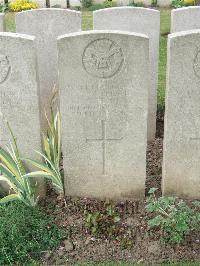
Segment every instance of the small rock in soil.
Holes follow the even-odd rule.
[[[156,254],[158,257],[161,253],[161,251],[160,242],[158,241],[152,241],[154,242],[150,242],[148,245],[148,252],[152,254]]]
[[[61,247],[58,251],[58,255],[59,257],[63,256],[65,252],[63,248]]]
[[[126,224],[129,226],[136,226],[137,222],[135,218],[131,217],[128,217],[126,220]]]
[[[74,250],[74,246],[71,240],[66,240],[63,242],[65,250],[66,251],[68,252]]]

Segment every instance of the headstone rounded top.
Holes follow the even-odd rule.
[[[119,12],[117,11],[124,12],[122,11],[126,12],[128,11],[132,12],[136,12],[140,11],[153,14],[153,13],[158,14],[160,14],[160,11],[158,10],[153,9],[149,8],[139,7],[123,6],[121,7],[115,7],[102,9],[94,11],[93,13],[100,13],[104,12],[102,13]]]
[[[200,9],[200,6],[187,6],[189,7],[185,7],[174,9],[173,8],[171,12],[174,13],[183,12],[198,10]]]
[[[10,46],[12,47],[17,46],[21,43],[21,45],[31,42],[32,43],[35,39],[35,37],[30,35],[21,34],[8,32],[0,32],[0,41],[4,41],[6,40],[8,41]],[[1,51],[0,54],[0,85],[6,82],[8,79],[10,75],[11,71],[11,66],[9,56],[5,51]]]
[[[160,11],[148,8],[138,7],[114,7],[116,8],[111,8],[99,10],[93,13],[93,29],[98,30],[118,30],[132,32],[142,33],[148,35],[150,40],[149,43],[149,50],[150,70],[151,74],[150,77],[149,96],[149,100],[148,137],[148,141],[153,141],[155,136],[156,128],[157,96],[158,74],[159,50],[160,24]]]
[[[35,36],[30,35],[26,34],[22,34],[10,32],[0,32],[0,39],[1,37],[5,38],[5,37],[18,39],[22,39],[22,40],[24,39],[32,41],[35,40]]]
[[[47,13],[62,13],[60,12],[71,14],[75,14],[73,15],[78,14],[79,16],[81,12],[79,11],[67,9],[61,8],[40,8],[38,9],[25,10],[21,12],[19,12],[15,15],[18,16],[20,16],[24,14],[30,14]]]
[[[0,147],[6,147],[10,141],[10,136],[6,121],[8,121],[14,133],[20,147],[22,156],[25,157],[29,156],[33,158],[38,159],[33,150],[39,150],[41,149],[39,108],[38,91],[37,66],[37,60],[35,50],[34,36],[5,32],[0,34],[0,109],[1,114],[0,121]],[[42,188],[42,183],[38,180],[39,187]]]
[[[171,15],[171,31],[172,33],[181,31],[185,31],[189,30],[198,29],[200,28],[200,6],[194,6],[192,7],[186,7],[178,9],[172,10]]]
[[[181,37],[185,37],[183,36],[188,37],[186,36],[190,37],[192,35],[196,35],[200,34],[200,29],[194,29],[192,30],[188,30],[177,32],[172,33],[168,35],[169,40],[170,39],[173,39]]]
[[[16,26],[16,31],[19,32],[29,34],[36,36],[35,44],[37,56],[38,71],[39,89],[39,93],[41,113],[41,120],[42,130],[46,131],[46,118],[43,111],[45,109],[47,115],[49,118],[51,113],[49,103],[51,99],[52,95],[52,90],[54,87],[58,87],[57,54],[57,43],[56,41],[57,37],[63,34],[67,34],[73,32],[81,31],[81,13],[79,12],[66,9],[58,8],[43,8],[39,9],[31,10],[18,13],[15,18]]]
[[[198,41],[200,37],[200,29],[195,29],[197,30],[191,30],[174,33],[170,34],[169,37],[170,43],[171,41],[171,47],[173,43],[187,42],[186,41],[185,39],[187,38],[188,42],[192,40],[194,36],[194,38],[198,36],[198,38],[196,42],[196,48],[194,49],[193,64],[193,70],[195,75],[199,80],[200,78],[200,48],[199,41]]]
[[[109,34],[113,35],[111,34],[117,35],[115,34],[123,35],[127,35],[134,36],[136,38],[143,38],[149,40],[149,37],[147,35],[139,33],[126,31],[116,30],[92,30],[88,31],[77,32],[61,35],[57,38],[58,41],[62,40],[62,39],[74,37],[85,35],[90,35],[90,36],[106,34],[104,35],[107,36]]]
[[[143,198],[145,187],[145,173],[147,133],[148,94],[149,80],[149,38],[144,35],[127,32],[103,30],[105,31],[92,31],[60,36],[58,40],[59,89],[60,93],[60,108],[62,115],[63,127],[62,125],[64,167],[65,173],[66,194],[72,196],[94,197],[118,199],[133,198]]]
[[[168,39],[168,58],[167,73],[166,102],[166,109],[163,152],[163,180],[162,178],[163,196],[170,195],[182,198],[197,199],[200,197],[200,180],[199,176],[200,166],[198,163],[200,157],[199,140],[200,122],[199,118],[200,108],[199,102],[200,102],[199,84],[200,78],[200,30],[191,30],[187,31],[183,31],[171,34]],[[193,16],[186,16],[189,23]],[[188,23],[184,23],[183,27],[188,27]]]

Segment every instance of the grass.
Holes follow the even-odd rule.
[[[159,67],[158,85],[157,99],[158,97],[158,110],[163,111],[165,106],[165,97],[166,79],[166,72],[167,54],[167,41],[166,37],[162,37],[161,35],[160,42],[160,50]]]
[[[107,262],[103,263],[95,263],[95,266],[134,266],[138,265],[145,266],[149,266],[146,264],[141,264],[130,262],[131,263],[121,262]],[[152,266],[199,266],[199,263],[190,263],[184,262],[186,263],[182,262],[184,263],[180,262],[182,263],[169,263],[155,264]],[[73,264],[73,266],[94,266],[94,264],[92,263],[86,263],[82,264]]]
[[[61,243],[61,241],[67,237],[65,230],[57,226],[54,222],[55,218],[45,211],[51,207],[45,208],[39,207],[31,208],[26,206],[22,203],[18,202],[14,202],[4,205],[0,205],[0,265],[24,265],[24,261],[28,265],[33,265],[30,263],[36,263],[44,252],[50,252],[57,248]]]
[[[161,28],[160,49],[159,69],[158,86],[158,110],[164,110],[165,102],[165,98],[166,76],[166,72],[167,50],[167,35],[170,31],[170,9],[165,8],[161,9],[160,8],[161,16]],[[91,30],[93,26],[93,23],[92,12],[86,11],[83,12],[82,29],[85,30]],[[15,28],[14,13],[7,13],[6,16],[6,30],[8,31],[15,32]]]
[[[161,19],[160,28],[161,34],[165,33],[170,32],[170,17],[171,9],[163,8],[164,9],[160,9],[161,15]]]
[[[83,13],[82,26],[82,30],[92,30],[93,28],[93,19],[92,12],[86,11],[84,12]]]
[[[9,12],[7,13],[6,14],[6,31],[10,32],[14,32],[16,31],[15,22],[15,13],[11,13]]]

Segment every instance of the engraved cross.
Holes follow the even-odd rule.
[[[105,173],[105,168],[106,152],[106,142],[117,141],[119,141],[123,139],[123,138],[116,139],[114,138],[106,138],[106,124],[104,120],[101,121],[101,126],[102,134],[101,138],[97,139],[86,139],[86,142],[102,142],[102,164],[103,162],[102,171],[103,176]]]

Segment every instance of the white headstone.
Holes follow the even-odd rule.
[[[196,30],[169,35],[168,52],[168,79],[166,97],[166,105],[164,141],[163,183],[163,195],[175,195],[184,198],[200,198],[200,30]]]
[[[128,6],[130,2],[130,0],[116,0],[117,5],[120,6]]]
[[[35,1],[37,2],[40,8],[42,8],[46,7],[46,0],[39,0]]]
[[[34,150],[41,150],[39,104],[38,90],[36,58],[34,43],[34,37],[30,36],[11,33],[0,33],[0,115],[0,146],[5,147],[11,138],[6,122],[8,122],[16,138],[20,150],[23,157],[33,158],[37,157]],[[41,187],[40,191],[43,195],[43,187]]]
[[[147,115],[148,102],[149,67],[148,50],[149,41],[147,36],[116,31],[93,31],[62,36],[58,39],[59,61],[59,76],[62,122],[62,138],[65,174],[66,178],[65,183],[66,194],[74,196],[88,196],[104,198],[140,198],[144,196],[146,170]]]
[[[52,91],[54,86],[58,87],[58,76],[57,53],[57,49],[56,38],[60,35],[73,32],[80,31],[81,29],[81,17],[80,12],[73,11],[71,10],[51,8],[47,8],[45,9],[40,9],[27,11],[16,14],[16,31],[21,33],[30,34],[36,36],[36,42],[38,61],[39,76],[40,94],[40,101],[41,115],[42,129],[44,129],[46,120],[44,114],[44,108],[49,114],[49,106],[50,100],[52,96]]]
[[[4,32],[5,30],[5,20],[4,20],[5,18],[5,14],[4,13],[0,13],[0,32]]]
[[[196,29],[200,29],[200,6],[193,6],[195,7],[190,7],[180,8],[172,10],[171,15],[171,32],[173,33],[183,31],[191,30]]]
[[[58,6],[56,7],[65,8],[67,7],[67,0],[50,0],[50,6],[53,7]]]
[[[150,64],[151,78],[149,86],[149,97],[148,120],[148,141],[152,141],[154,139],[156,131],[156,122],[157,100],[157,94],[158,72],[159,48],[160,20],[160,12],[156,10],[146,8],[126,7],[122,7],[118,8],[112,8],[100,10],[94,12],[94,30],[118,30],[134,32],[145,34],[149,36],[150,42],[150,54],[149,56],[150,60]]]
[[[158,0],[157,2],[157,6],[160,7],[168,7],[169,8],[171,6],[172,2],[171,0]],[[149,1],[149,7],[152,2],[149,0],[144,0],[144,2]]]
[[[81,6],[81,4],[80,0],[71,0],[70,2],[70,6],[73,7],[77,6]]]

